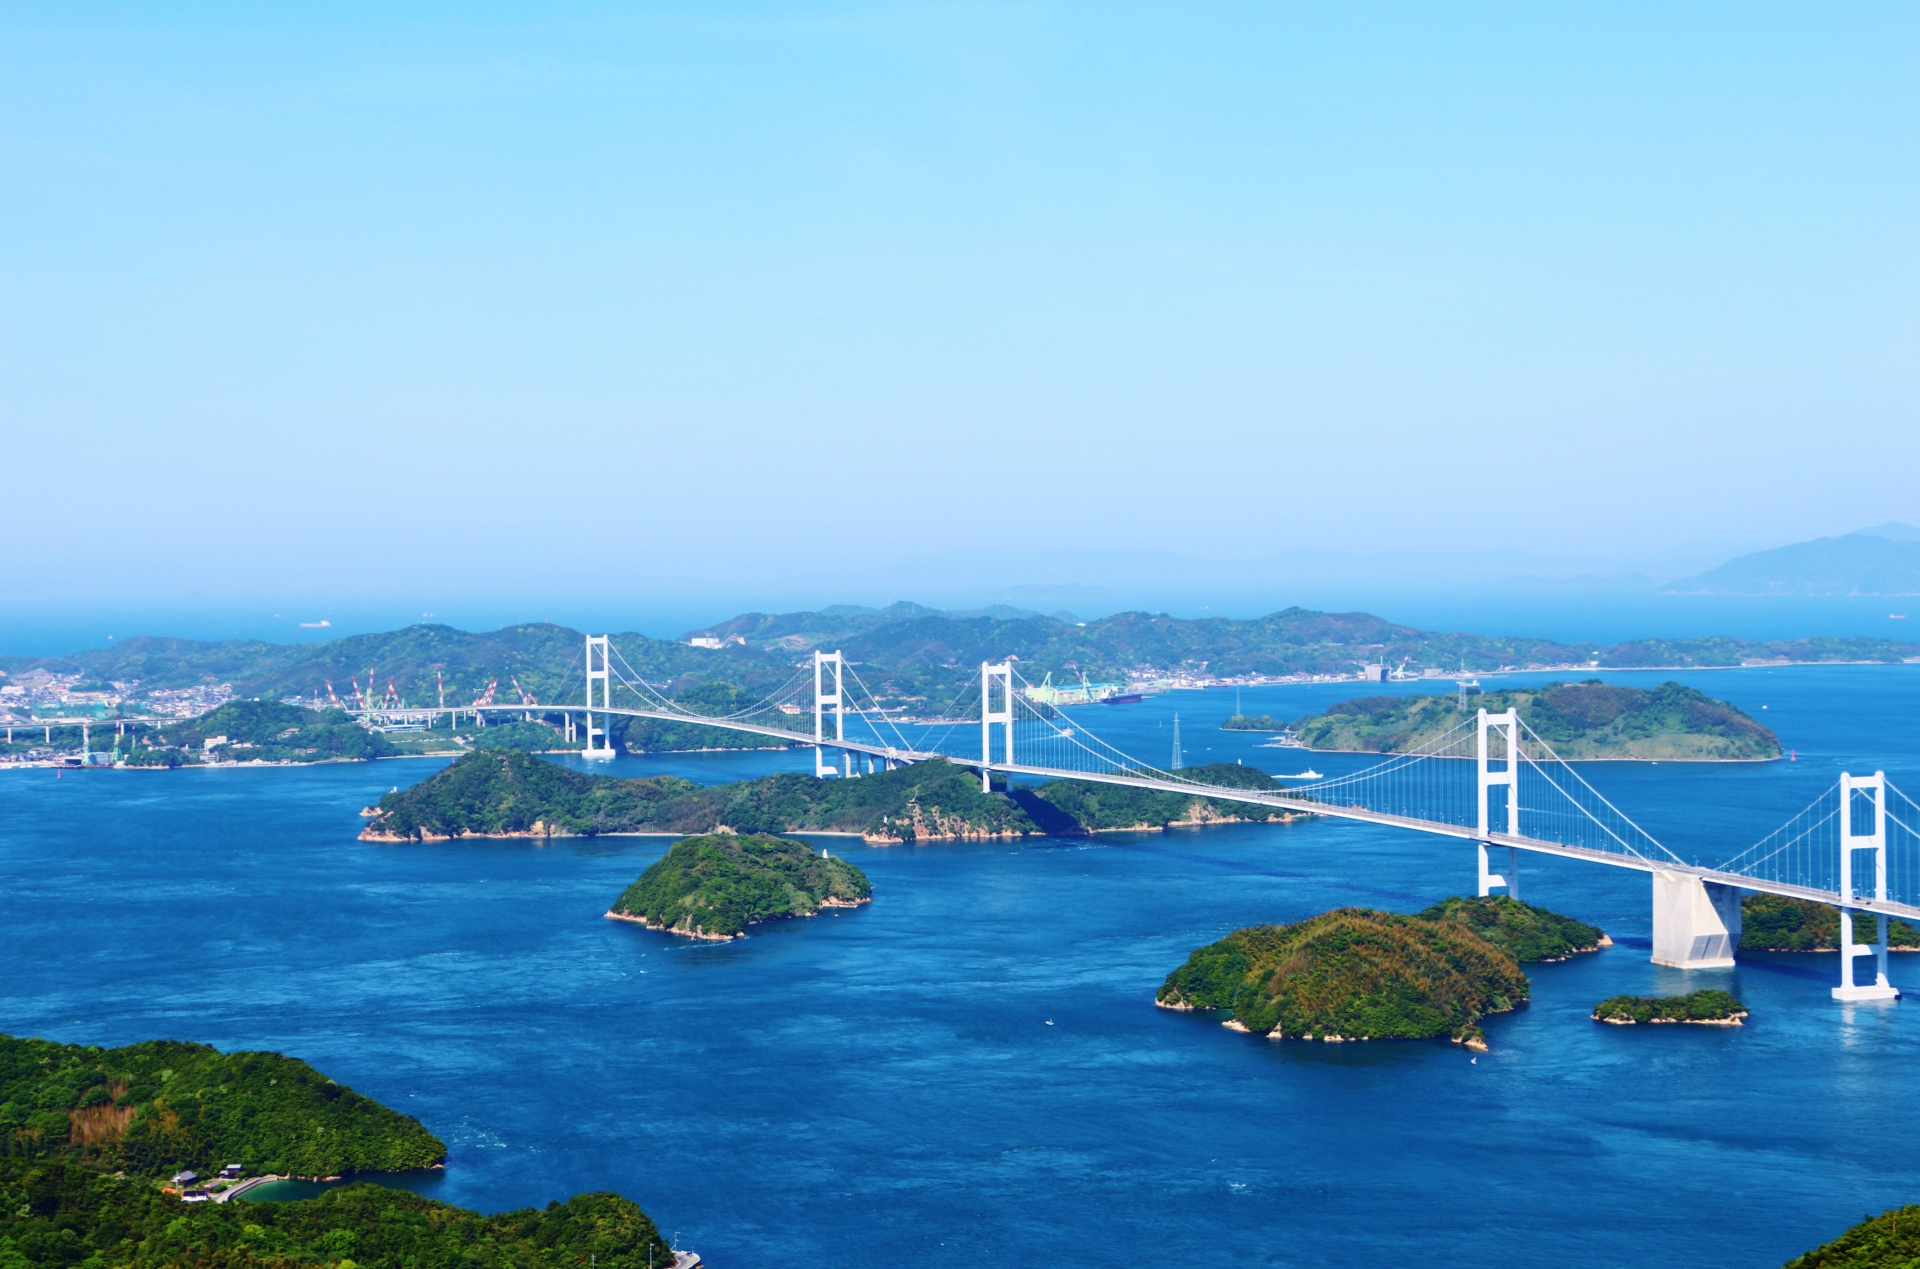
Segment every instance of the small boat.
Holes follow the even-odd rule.
[[[1279,777],[1283,779],[1304,780],[1318,780],[1324,778],[1322,774],[1309,768],[1308,770],[1296,774]]]
[[[1130,694],[1119,694],[1106,697],[1102,699],[1101,703],[1109,705],[1115,705],[1135,703],[1141,702],[1144,698],[1144,694],[1132,693]]]

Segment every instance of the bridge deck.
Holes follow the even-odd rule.
[[[1067,779],[1126,786],[1259,805],[1290,812],[1358,821],[1469,841],[1482,840],[1476,828],[1318,801],[1304,795],[1215,787],[1143,772],[1092,773],[1009,763],[989,763],[933,752],[829,738],[816,742],[812,734],[736,720],[703,718],[669,711],[617,708],[592,710],[596,713],[711,726],[864,754],[900,762],[943,760],[965,767],[1043,779]],[[1491,844],[1646,872],[1662,871],[1697,877],[1704,881],[1836,906],[1842,905],[1840,894],[1667,860],[1656,860],[1626,851],[1612,852],[1528,837],[1491,833],[1484,837]],[[426,714],[488,712],[587,712],[584,705],[499,704],[371,711],[376,714]],[[1920,905],[1855,898],[1844,905],[1853,909],[1920,921]]]

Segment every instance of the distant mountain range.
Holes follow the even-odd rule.
[[[1446,675],[1511,667],[1604,668],[1732,666],[1772,662],[1896,662],[1920,657],[1920,644],[1865,637],[1756,642],[1727,638],[1653,639],[1606,645],[1427,631],[1359,612],[1329,613],[1293,608],[1248,620],[1127,612],[1083,623],[1017,609],[963,616],[906,602],[881,609],[841,606],[829,611],[741,615],[690,634],[708,636],[708,647],[628,633],[613,635],[620,670],[700,712],[723,715],[809,673],[812,649],[842,649],[866,691],[933,717],[978,687],[980,662],[1014,656],[1028,681],[1094,679],[1119,683],[1148,668],[1202,672],[1215,678],[1290,675],[1356,676],[1363,662]],[[32,701],[83,692],[123,697],[130,711],[152,693],[215,684],[241,698],[325,700],[332,691],[345,697],[369,679],[377,699],[392,689],[411,704],[466,704],[480,697],[513,702],[522,688],[539,702],[577,701],[582,690],[582,635],[559,625],[538,622],[477,634],[433,624],[312,644],[136,638],[62,658],[0,657],[0,685],[20,689],[0,697],[0,710],[26,711]]]
[[[1873,528],[1748,554],[1711,570],[1667,584],[1661,593],[1745,596],[1771,595],[1813,597],[1846,596],[1920,597],[1920,529],[1896,521]]]

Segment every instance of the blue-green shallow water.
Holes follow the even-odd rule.
[[[820,840],[868,869],[878,897],[869,908],[771,927],[738,944],[693,946],[600,917],[611,898],[665,847],[661,838],[375,846],[355,842],[358,807],[435,764],[393,762],[311,769],[0,774],[0,1027],[70,1041],[115,1044],[161,1035],[285,1051],[420,1119],[450,1142],[447,1172],[413,1183],[438,1197],[496,1211],[603,1187],[627,1193],[716,1264],[1105,1265],[1174,1253],[1225,1264],[1777,1264],[1873,1210],[1920,1197],[1912,1075],[1920,1050],[1915,1004],[1846,1008],[1830,1002],[1835,957],[1774,958],[1692,976],[1648,965],[1645,875],[1552,859],[1528,866],[1527,896],[1637,941],[1566,965],[1533,967],[1534,1004],[1489,1026],[1494,1052],[1474,1062],[1447,1044],[1279,1045],[1151,1007],[1152,990],[1191,948],[1246,922],[1296,919],[1341,903],[1412,909],[1471,883],[1468,850],[1424,837],[1341,823],[1238,827],[1079,841],[873,849],[841,837]],[[1920,673],[1896,669],[1748,672],[1693,680],[1757,710],[1801,751],[1800,763],[1718,767],[1592,765],[1589,778],[1667,838],[1745,841],[1799,808],[1840,765],[1885,769],[1912,788]],[[1729,984],[1756,1012],[1745,1029],[1597,1027],[1585,1015],[1603,995]],[[1179,708],[1186,738],[1283,772],[1353,759],[1253,748],[1254,739],[1204,730],[1202,708],[1231,713],[1231,692],[1161,697],[1113,725],[1146,735]],[[811,763],[806,754],[676,757],[615,766],[719,778]],[[1351,689],[1265,689],[1245,704],[1273,712]],[[1920,983],[1909,958],[1896,956],[1895,980]]]

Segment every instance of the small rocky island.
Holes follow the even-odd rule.
[[[1487,1047],[1479,1020],[1527,1002],[1530,986],[1512,955],[1459,922],[1346,907],[1294,924],[1247,927],[1197,950],[1161,986],[1155,1002],[1168,1009],[1225,1011],[1225,1026],[1271,1038],[1331,1041],[1428,1038],[1444,1035],[1480,1051]]]
[[[697,939],[725,940],[744,936],[746,926],[767,920],[813,916],[822,908],[859,906],[870,901],[872,888],[863,872],[846,861],[817,854],[804,843],[773,836],[718,833],[681,839],[619,896],[606,916]]]
[[[1450,921],[1462,924],[1521,963],[1559,962],[1580,954],[1612,946],[1612,940],[1597,927],[1503,895],[1479,897],[1452,897],[1422,911],[1419,916],[1425,920]]]
[[[1250,821],[1286,821],[1295,817],[1290,810],[1178,793],[1070,780],[984,792],[975,773],[951,762],[927,761],[849,779],[785,773],[709,787],[672,777],[626,778],[586,774],[514,749],[471,752],[410,789],[390,793],[369,810],[361,840],[379,842],[434,841],[470,837],[546,837],[628,833],[694,834],[730,830],[740,833],[854,832],[873,844],[1013,838],[1034,834],[1067,835]],[[1203,784],[1278,793],[1282,783],[1257,768],[1227,763],[1186,769],[1182,774]]]
[[[1672,997],[1616,996],[1600,1002],[1591,1015],[1598,1022],[1620,1025],[1675,1023],[1723,1026],[1740,1026],[1749,1014],[1742,1003],[1726,991],[1708,989]]]
[[[1652,689],[1614,686],[1591,680],[1581,683],[1552,683],[1542,687],[1464,695],[1433,693],[1365,697],[1338,703],[1295,724],[1298,738],[1308,749],[1387,753],[1410,752],[1436,740],[1484,709],[1494,713],[1516,708],[1521,719],[1562,758],[1670,761],[1754,761],[1782,758],[1783,750],[1777,735],[1736,707],[1673,681]]]

